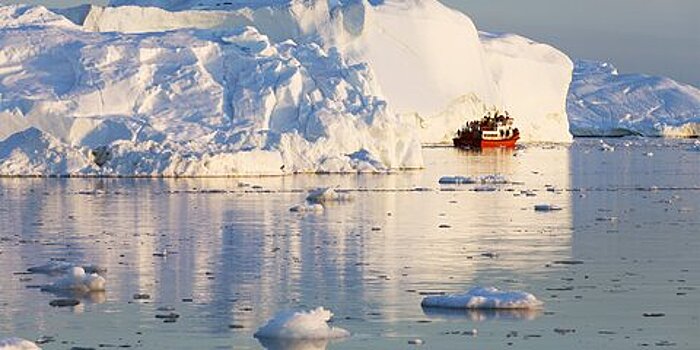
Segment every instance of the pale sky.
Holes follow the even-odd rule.
[[[668,76],[700,88],[700,0],[440,0],[447,5],[468,13],[480,30],[517,33],[555,46],[574,58],[581,58],[610,61],[623,73],[643,73]],[[70,6],[91,1],[83,0],[0,0],[0,4],[21,2],[51,6]],[[108,0],[91,0],[92,3],[104,4]]]

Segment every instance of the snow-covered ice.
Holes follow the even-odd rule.
[[[539,308],[544,304],[530,293],[519,291],[502,291],[494,287],[474,287],[465,293],[457,294],[431,296],[425,297],[421,304],[424,307],[456,308],[465,309],[526,309]]]
[[[333,314],[322,307],[308,311],[291,311],[281,312],[277,314],[263,326],[256,331],[255,337],[260,338],[301,339],[333,339],[349,337],[351,333],[341,328],[328,326],[328,321],[332,318]]]
[[[90,274],[86,274],[85,270],[81,267],[73,267],[68,275],[63,277],[51,284],[42,287],[42,290],[50,292],[68,292],[85,293],[105,291],[106,281],[104,277],[94,273]]]
[[[0,340],[0,350],[40,350],[42,349],[33,342],[24,339],[13,337],[15,338],[7,338]]]
[[[668,78],[636,74],[620,74],[616,68],[609,63],[579,60],[576,64],[568,99],[568,111],[572,134],[578,136],[620,136],[629,135],[687,137],[700,135],[700,89],[674,81]]]

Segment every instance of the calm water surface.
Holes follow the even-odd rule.
[[[464,152],[448,148],[425,149],[426,170],[388,175],[296,176],[281,178],[160,180],[100,179],[0,179],[0,337],[19,336],[29,339],[53,337],[43,348],[127,346],[148,349],[257,349],[263,347],[251,334],[277,311],[325,306],[335,312],[334,324],[352,331],[353,337],[339,343],[298,343],[294,349],[413,349],[406,341],[420,337],[427,349],[579,349],[700,348],[700,152],[690,150],[692,141],[619,139],[607,141],[616,146],[615,152],[601,152],[597,140],[578,140],[571,146],[529,146],[517,151]],[[542,312],[443,312],[421,309],[420,302],[425,293],[463,291],[478,284],[531,291],[546,303]],[[58,297],[31,287],[55,280],[49,276],[20,274],[28,268],[53,259],[93,263],[107,267],[108,292],[84,297],[76,308],[52,308],[48,302]],[[355,201],[330,206],[321,214],[293,214],[288,208],[304,201],[307,190],[320,186],[335,186],[352,191]],[[500,173],[515,183],[496,186],[496,192],[474,191],[478,186],[439,186],[438,179],[444,175],[479,175]],[[162,307],[172,307],[181,316],[174,324],[155,318]],[[541,203],[557,204],[564,210],[538,214],[532,206]],[[149,293],[151,300],[133,300],[135,293]],[[166,258],[153,255],[165,249],[171,252]],[[583,262],[575,265],[555,263],[562,260]],[[460,334],[477,328],[477,337]],[[661,313],[664,317],[644,317],[644,313]]]

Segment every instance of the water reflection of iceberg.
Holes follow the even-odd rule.
[[[257,338],[261,345],[268,350],[325,350],[331,341],[326,339],[281,339],[261,338]],[[343,340],[332,340],[333,343],[338,342]]]
[[[457,309],[433,307],[422,307],[423,313],[427,316],[433,318],[456,320],[467,319],[476,322],[495,320],[528,321],[536,319],[542,314],[542,310],[538,309]]]
[[[58,298],[69,299],[78,299],[81,303],[100,304],[106,302],[106,292],[102,291],[86,292],[75,291],[59,290],[41,290],[51,294]]]

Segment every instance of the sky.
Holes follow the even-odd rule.
[[[446,5],[469,14],[480,30],[517,33],[555,46],[573,58],[600,60],[613,63],[621,73],[642,73],[665,76],[700,87],[700,0],[503,0],[440,0]],[[0,0],[0,4],[19,2],[62,7],[88,2],[103,4],[108,0]]]

